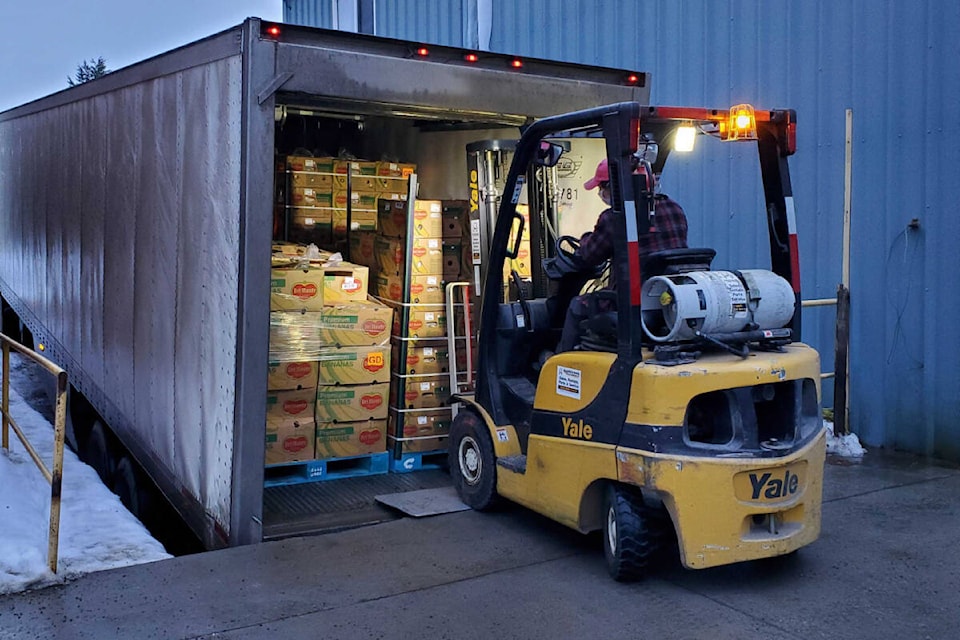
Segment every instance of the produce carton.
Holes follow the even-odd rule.
[[[317,388],[316,419],[317,423],[344,422],[375,419],[386,419],[388,411],[389,395],[389,384],[373,384],[371,385],[321,385]]]
[[[408,285],[404,278],[397,272],[388,273],[380,272],[375,281],[375,290],[378,297],[398,302],[403,302],[404,287],[409,287],[409,302],[414,303],[427,303],[442,304],[445,300],[445,291],[442,277],[438,275],[427,275],[415,274],[410,276]]]
[[[318,382],[318,363],[314,361],[293,361],[289,362],[271,362],[268,366],[268,391],[291,390],[315,389]]]
[[[317,459],[331,459],[365,455],[384,452],[386,444],[386,420],[368,420],[363,421],[340,423],[318,423],[316,430],[316,449],[315,454]]]
[[[388,346],[356,346],[352,347],[324,347],[319,350],[319,370],[318,379],[319,385],[351,384],[370,384],[380,382],[389,382],[390,350]]]
[[[393,344],[392,360],[394,373],[401,375],[441,374],[449,372],[449,354],[447,344],[441,341],[432,341],[402,340],[396,339]],[[406,346],[406,357],[401,360],[401,350]]]
[[[307,389],[279,391],[269,391],[267,395],[267,403],[266,420],[268,428],[287,423],[313,421],[315,412],[316,391],[313,387]]]
[[[416,173],[416,165],[408,163],[382,162],[377,162],[377,181],[381,190],[388,191],[408,192],[407,183],[410,175]]]
[[[369,268],[351,263],[342,263],[337,266],[321,266],[305,268],[274,268],[271,272],[271,311],[292,311],[296,310],[319,311],[326,304],[366,300]]]
[[[440,201],[426,200],[414,200],[413,236],[424,238],[443,238],[442,206]],[[378,202],[378,225],[382,235],[397,238],[407,237],[408,202],[389,200],[381,198]]]
[[[377,177],[377,162],[358,160],[335,160],[333,164],[334,180],[334,187],[344,191],[348,188],[347,174],[350,170],[350,186],[351,190],[368,191],[379,191],[379,184]]]
[[[377,265],[381,273],[394,273],[401,274],[405,273],[407,244],[409,244],[412,256],[411,261],[411,275],[440,275],[443,271],[443,252],[442,239],[415,237],[409,240],[379,236],[375,240],[375,252],[377,256]]]
[[[294,421],[282,423],[267,427],[265,441],[265,461],[266,465],[308,461],[315,458],[315,440],[316,426],[314,421],[312,419],[305,421]]]
[[[400,409],[430,409],[448,406],[451,393],[449,376],[441,375],[419,376],[405,377],[395,376],[392,381],[391,397],[391,406]]]

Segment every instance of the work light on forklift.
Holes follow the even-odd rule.
[[[740,104],[730,108],[730,110],[724,139],[729,141],[742,140],[757,140],[757,129],[754,108],[748,104]],[[721,133],[724,133],[724,127],[721,127]]]
[[[674,150],[681,152],[689,152],[693,151],[698,130],[695,126],[688,122],[681,125],[675,130],[674,139]]]

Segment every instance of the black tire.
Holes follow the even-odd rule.
[[[100,420],[96,420],[90,429],[82,446],[83,452],[82,457],[83,461],[94,469],[106,486],[111,487],[116,466],[116,458],[113,445],[107,432],[106,428]]]
[[[498,497],[496,490],[496,463],[492,440],[486,426],[476,414],[468,410],[460,410],[451,426],[449,441],[449,466],[454,485],[462,501],[474,509],[481,511],[490,509],[496,504]]]
[[[658,550],[659,530],[658,523],[645,506],[639,493],[624,487],[611,484],[606,487],[605,497],[603,539],[605,557],[609,573],[615,580],[625,582],[637,580],[644,576],[651,561]]]
[[[120,498],[121,502],[133,515],[142,520],[141,515],[140,484],[137,474],[136,466],[128,456],[124,455],[117,464],[112,477],[111,490]]]

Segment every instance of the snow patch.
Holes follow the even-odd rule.
[[[867,451],[861,445],[857,436],[852,433],[842,436],[836,436],[834,429],[834,423],[828,420],[824,420],[824,424],[827,430],[827,453],[830,454],[848,458],[862,458]]]
[[[53,574],[47,566],[47,553],[50,499],[50,487],[11,428],[9,436],[10,450],[0,450],[0,595],[51,585],[92,572],[171,558],[162,546],[102,483],[94,470],[80,461],[73,452],[65,448],[63,470],[58,562],[58,574]],[[48,468],[52,468],[54,431],[52,425],[38,413],[11,387],[10,392],[10,413]],[[18,366],[17,358],[11,354],[12,369]]]

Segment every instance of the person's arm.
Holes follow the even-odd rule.
[[[601,214],[592,232],[588,232],[581,236],[579,248],[577,255],[586,265],[596,266],[611,258],[613,254],[613,234],[611,214],[609,208]]]

